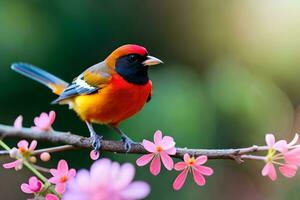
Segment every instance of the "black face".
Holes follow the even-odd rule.
[[[117,59],[116,64],[116,72],[120,75],[127,81],[134,84],[142,85],[146,84],[149,80],[148,75],[148,66],[145,66],[141,63],[146,60],[146,56],[142,56],[137,54],[131,54]]]

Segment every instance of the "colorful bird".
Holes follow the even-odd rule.
[[[17,72],[43,84],[52,89],[52,92],[60,96],[51,103],[56,104],[64,104],[69,105],[69,108],[74,110],[82,120],[86,123],[90,133],[94,150],[98,151],[101,146],[102,136],[97,135],[93,128],[92,123],[103,124],[107,125],[120,134],[125,148],[129,151],[133,142],[119,127],[120,123],[132,116],[141,110],[146,102],[151,99],[152,89],[152,83],[148,76],[148,67],[162,63],[162,61],[152,56],[150,56],[145,48],[139,45],[127,44],[118,48],[109,55],[105,60],[90,67],[77,77],[70,84],[51,74],[41,69],[26,63],[15,63],[10,67]]]

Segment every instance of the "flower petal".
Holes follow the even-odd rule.
[[[268,175],[271,180],[274,181],[278,178],[277,177],[276,171],[273,164],[271,163],[267,163],[264,167],[262,171],[262,174],[263,176],[267,176]]]
[[[3,166],[5,169],[15,168],[16,167],[23,162],[20,160],[15,160],[15,161],[8,163],[4,163]]]
[[[286,141],[287,140],[280,140],[276,142],[273,146],[274,149],[281,152],[286,152],[288,149],[288,145]]]
[[[50,173],[54,176],[57,177],[62,176],[62,174],[59,170],[55,169],[50,169]]]
[[[207,158],[208,160],[207,156],[199,156],[196,158],[195,165],[201,165],[207,162]]]
[[[271,180],[274,181],[278,178],[277,177],[276,171],[274,165],[271,165],[270,168],[269,174],[268,175]]]
[[[261,173],[263,177],[264,176],[267,176],[269,172],[269,163],[265,164],[264,168],[263,168]]]
[[[142,156],[136,160],[136,164],[139,166],[144,166],[148,164],[152,159],[154,156],[154,154],[147,154]]]
[[[143,199],[147,196],[149,195],[150,191],[150,187],[147,183],[140,181],[137,181],[133,182],[124,189],[121,192],[122,199]]]
[[[170,155],[175,155],[176,153],[176,149],[174,146],[173,148],[165,150],[166,153]]]
[[[19,149],[20,148],[23,148],[27,150],[28,149],[28,145],[29,145],[27,141],[25,140],[20,140],[17,145]]]
[[[156,151],[156,145],[152,142],[144,139],[142,143],[142,144],[147,151],[152,153]]]
[[[198,170],[192,169],[193,177],[195,182],[200,186],[206,185],[205,184],[206,182],[204,177]]]
[[[155,176],[159,174],[160,172],[161,167],[160,158],[159,156],[155,156],[150,165],[150,171],[154,176],[155,174]]]
[[[70,169],[68,172],[68,176],[67,174],[68,178],[69,179],[70,179],[74,177],[75,177],[76,173],[76,170],[74,169]]]
[[[50,178],[47,180],[51,183],[56,184],[60,183],[60,177],[55,176]]]
[[[45,196],[45,200],[59,200],[59,199],[56,195],[52,194],[48,194]]]
[[[186,163],[189,162],[190,158],[189,154],[187,153],[183,155],[185,156],[183,158]]]
[[[55,111],[50,111],[49,116],[49,120],[50,126],[54,123],[56,116],[56,115]]]
[[[296,133],[293,139],[288,145],[289,146],[294,146],[298,141],[299,137],[298,133]]]
[[[175,143],[173,138],[169,136],[164,136],[160,144],[162,146],[163,150],[167,150],[176,146],[174,145],[177,143]]]
[[[275,138],[273,134],[266,134],[265,139],[268,146],[269,147],[273,147],[273,146],[275,143]]]
[[[296,165],[292,165],[286,164],[284,165],[279,167],[279,169],[283,176],[284,175],[286,177],[290,178],[295,176],[297,171],[297,167]]]
[[[184,184],[187,177],[188,172],[188,168],[187,168],[179,174],[176,178],[173,183],[173,187],[176,191],[177,190],[181,189]]]
[[[32,192],[28,184],[24,183],[22,184],[21,185],[21,189],[24,193],[28,193],[29,194],[34,193],[33,190]]]
[[[30,143],[29,150],[30,151],[34,151],[37,145],[37,141],[35,140],[34,140]]]
[[[117,178],[114,183],[114,188],[118,189],[122,189],[129,185],[132,181],[134,177],[135,173],[135,169],[133,165],[130,163],[126,163],[122,165],[119,170],[119,174]]]
[[[174,169],[177,171],[182,171],[186,166],[187,168],[187,164],[184,162],[179,162],[175,164]]]
[[[74,187],[78,189],[78,188],[82,188],[83,189],[87,187],[90,187],[90,175],[88,171],[84,169],[81,169],[76,175],[75,179],[71,179],[69,183],[70,189],[74,189],[71,187]]]
[[[37,177],[33,176],[29,178],[29,185],[35,185],[38,181]]]
[[[23,116],[21,115],[19,115],[14,122],[14,128],[18,129],[22,129],[23,125],[22,127],[23,120]]]
[[[174,163],[172,159],[168,154],[163,151],[159,153],[161,154],[160,155],[162,160],[163,165],[167,168],[165,169],[171,170],[173,169]]]
[[[300,166],[300,148],[296,148],[294,149],[289,151],[285,153],[284,154],[284,158],[286,162],[286,163],[294,165]]]
[[[293,149],[286,153],[284,155],[288,157],[300,157],[300,148],[299,147],[294,149]]]
[[[64,183],[57,183],[55,187],[55,191],[61,194],[63,194],[65,192],[66,188],[66,184]]]
[[[154,141],[155,145],[159,145],[161,143],[162,139],[162,132],[159,130],[157,130],[154,134]]]
[[[63,160],[60,160],[58,164],[57,171],[58,169],[61,173],[66,175],[67,174],[69,169],[68,166],[67,162],[66,161],[62,159]]]
[[[194,166],[194,168],[195,170],[200,172],[202,174],[207,176],[211,176],[213,173],[213,169],[209,167],[205,166]]]
[[[110,176],[110,171],[112,163],[109,159],[104,158],[94,162],[94,163],[91,167],[90,172],[91,182],[94,182],[100,185],[103,184],[105,184],[108,180],[109,182]]]

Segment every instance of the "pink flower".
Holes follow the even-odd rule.
[[[266,134],[266,138],[265,138],[268,148],[268,153],[265,159],[266,164],[262,170],[262,175],[264,176],[268,176],[274,182],[277,178],[277,173],[274,165],[279,165],[279,171],[280,171],[282,175],[289,178],[295,176],[295,175],[297,171],[297,164],[293,162],[297,157],[298,156],[300,151],[296,149],[289,151],[289,149],[294,147],[298,140],[298,135],[296,134],[294,139],[293,139],[291,143],[287,144],[288,143],[284,140],[280,140],[276,142],[273,134]]]
[[[46,113],[45,112],[41,113],[39,117],[35,117],[34,120],[34,124],[36,125],[32,127],[33,129],[41,131],[48,131],[52,129],[52,125],[54,122],[56,115],[57,114],[53,111],[50,111],[49,115]]]
[[[194,180],[199,186],[203,186],[206,182],[204,177],[203,175],[207,176],[211,176],[213,173],[213,169],[209,167],[203,166],[202,166],[207,160],[207,156],[200,156],[195,159],[194,157],[190,157],[187,153],[184,155],[184,160],[185,161],[176,163],[174,169],[177,171],[182,171],[177,177],[173,183],[173,187],[176,191],[177,190],[181,189],[184,184],[187,177],[188,172],[192,172]]]
[[[150,165],[150,171],[153,175],[157,175],[160,173],[161,165],[160,160],[161,158],[163,164],[168,170],[172,170],[174,164],[172,158],[168,155],[175,155],[176,153],[175,143],[172,137],[168,136],[166,136],[162,137],[162,135],[161,131],[156,131],[154,135],[154,143],[144,139],[142,144],[147,151],[151,153],[149,154],[144,155],[137,159],[136,164],[139,166],[143,166],[147,164],[152,160],[151,164]]]
[[[40,192],[43,186],[42,182],[41,181],[36,178],[38,177],[33,176],[31,177],[30,177],[28,185],[27,183],[25,183],[21,184],[21,190],[25,193],[36,193]]]
[[[31,154],[35,149],[37,145],[37,141],[35,140],[33,140],[30,144],[25,140],[22,140],[17,143],[18,149],[16,148],[12,148],[10,152],[10,157],[13,158],[18,159],[12,162],[3,164],[3,167],[6,169],[15,168],[15,170],[19,170],[22,168],[24,159],[29,159]]]
[[[59,199],[56,195],[52,194],[48,194],[45,196],[45,200],[59,200]]]
[[[33,140],[30,144],[29,146],[29,144],[26,140],[23,140],[19,141],[17,145],[18,147],[19,152],[24,156],[29,156],[35,149],[37,145],[37,141],[35,140]]]
[[[74,179],[70,180],[68,184],[66,193],[64,195],[63,200],[89,200],[93,199],[102,200],[106,200],[110,199],[115,200],[130,200],[143,199],[150,193],[150,188],[148,184],[144,182],[140,181],[132,181],[135,174],[135,170],[132,164],[128,163],[121,165],[116,162],[112,162],[108,159],[101,159],[94,162],[94,163],[91,167],[90,171],[84,170],[85,169],[79,171]]]
[[[22,129],[23,125],[22,127],[23,119],[22,115],[19,115],[14,122],[14,128],[18,129]]]
[[[67,181],[73,178],[76,174],[76,173],[75,169],[69,169],[67,162],[64,160],[60,160],[58,164],[57,169],[50,169],[50,173],[54,176],[53,177],[49,179],[49,182],[57,185],[55,187],[56,192],[60,193],[61,194],[65,192]]]

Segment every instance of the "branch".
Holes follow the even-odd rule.
[[[37,150],[33,153],[38,154],[46,151],[51,152],[56,152],[66,150],[76,149],[81,148],[92,149],[92,143],[91,139],[67,132],[52,131],[48,132],[40,132],[29,128],[15,129],[14,127],[0,124],[0,137],[9,137],[29,139],[34,139],[40,141],[45,141],[50,142],[56,144],[63,144],[63,146],[49,148]],[[266,146],[254,146],[249,147],[245,148],[231,149],[199,149],[177,148],[176,154],[172,157],[180,158],[182,159],[184,154],[187,153],[196,157],[201,155],[205,155],[211,159],[232,159],[241,162],[241,155],[252,153],[258,151],[264,151],[268,149]],[[113,152],[118,153],[140,154],[144,154],[148,153],[141,144],[133,144],[131,149],[128,153],[123,146],[123,142],[117,141],[103,140],[101,148],[101,151]],[[9,153],[6,151],[0,151],[0,155],[3,155]],[[243,159],[250,159],[252,158],[244,155]]]

